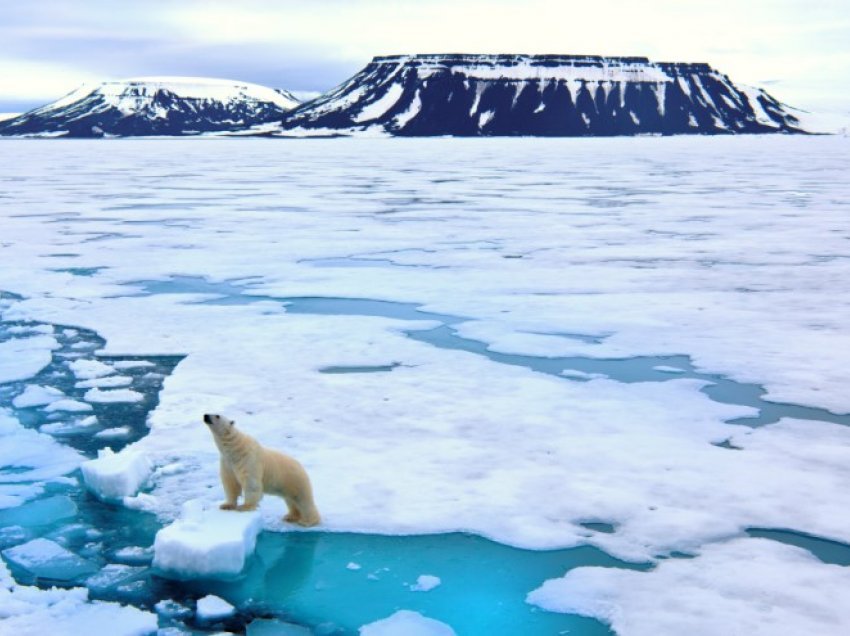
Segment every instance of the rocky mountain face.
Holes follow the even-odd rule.
[[[641,57],[611,57],[552,55],[411,55],[374,58],[363,70],[332,91],[284,115],[283,129],[290,132],[380,130],[398,136],[486,136],[509,135],[552,136],[596,136],[802,132],[798,121],[785,106],[760,89],[735,85],[727,76],[702,63],[655,63]]]

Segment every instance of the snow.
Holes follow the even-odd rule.
[[[427,592],[439,586],[442,582],[440,578],[432,575],[420,575],[417,579],[416,583],[410,586],[410,591],[421,592]]]
[[[41,634],[50,634],[54,636],[76,636],[87,633],[103,633],[104,627],[108,625],[108,634],[118,636],[145,636],[157,630],[157,615],[132,607],[122,606],[117,603],[89,601],[87,589],[79,587],[70,589],[41,589],[18,584],[13,581],[5,563],[0,562],[0,633],[22,636],[35,636]]]
[[[528,595],[528,602],[550,611],[577,613],[597,618],[609,624],[617,634],[632,636],[653,636],[659,634],[691,634],[695,636],[731,635],[750,636],[781,634],[844,634],[850,629],[850,568],[821,563],[805,550],[762,539],[745,538],[705,547],[695,559],[669,559],[648,573],[609,568],[576,568],[562,578],[549,581]]]
[[[237,575],[242,570],[248,558],[253,552],[258,534],[262,526],[262,519],[258,512],[220,511],[217,507],[205,507],[201,501],[193,500],[183,504],[182,517],[158,532],[154,544],[154,558],[153,565],[165,575],[184,578]]]
[[[132,434],[132,429],[127,426],[122,426],[120,427],[115,427],[104,429],[96,433],[94,437],[98,439],[120,439],[128,437]]]
[[[208,595],[197,600],[197,604],[196,615],[199,620],[211,622],[232,615],[235,611],[235,607],[220,597],[213,595]]]
[[[117,454],[106,448],[99,451],[98,458],[84,462],[81,466],[84,483],[89,490],[101,499],[115,501],[135,495],[138,491],[149,479],[152,469],[152,463],[145,453],[128,447]]]
[[[353,119],[356,123],[361,123],[380,118],[396,104],[402,95],[404,90],[402,85],[394,83],[389,85],[387,92],[377,100],[364,106],[361,110]]]
[[[26,338],[15,338],[0,342],[0,384],[31,378],[37,374],[50,364],[52,360],[52,351],[58,348],[58,344],[54,337],[45,335]]]
[[[123,501],[174,523],[159,534],[184,530],[171,553],[178,570],[202,567],[210,551],[232,538],[237,572],[248,554],[242,526],[226,537],[214,532],[209,550],[188,553],[205,536],[203,523],[179,519],[182,503],[194,499],[213,509],[222,499],[217,450],[200,418],[205,411],[229,414],[248,434],[301,460],[312,478],[325,530],[395,534],[467,531],[527,549],[592,544],[620,557],[650,561],[677,550],[700,554],[694,562],[667,560],[637,582],[697,564],[750,527],[786,528],[849,543],[850,426],[789,417],[755,430],[727,421],[753,413],[750,407],[718,403],[702,392],[707,383],[670,372],[657,382],[625,383],[606,378],[538,373],[467,351],[435,347],[404,333],[423,324],[392,317],[300,314],[294,297],[366,298],[410,303],[467,320],[453,326],[497,355],[574,355],[606,365],[637,356],[686,355],[697,370],[764,386],[767,399],[847,413],[846,353],[850,348],[850,262],[847,258],[848,142],[842,137],[701,138],[304,140],[285,148],[265,140],[109,141],[109,163],[99,162],[102,142],[30,144],[9,139],[0,166],[16,214],[3,214],[4,267],[0,269],[0,288],[26,297],[3,308],[6,320],[39,320],[94,329],[106,340],[102,354],[184,355],[160,393],[148,436],[131,446],[157,467],[183,466],[155,473],[151,493]],[[823,585],[783,575],[827,565],[801,562],[796,551],[751,549],[784,579],[791,612]],[[207,512],[268,530],[282,530],[282,500],[266,496],[258,513]],[[200,277],[246,291],[216,302],[208,289],[169,289],[169,276]],[[312,268],[306,260],[376,256],[396,263],[382,268]],[[729,554],[722,581],[696,578],[691,595],[709,609],[737,554]],[[391,374],[321,374],[324,367],[383,365],[400,362]],[[621,601],[635,581],[611,570],[604,590]],[[69,264],[104,268],[94,277],[71,277],[52,270]],[[755,596],[744,604],[724,606],[730,621],[759,609]],[[616,532],[590,534],[579,523],[588,519],[611,523]],[[38,471],[51,467],[48,450],[26,463]],[[95,243],[66,235],[67,228],[99,233]],[[137,295],[145,279],[162,282],[157,293]],[[557,334],[606,334],[599,341],[561,337]],[[192,232],[166,222],[179,213]],[[682,605],[676,614],[685,621],[694,606]],[[714,446],[727,440],[740,451]],[[157,223],[126,225],[140,218]]]
[[[452,636],[456,633],[451,627],[439,621],[428,618],[417,612],[406,610],[400,610],[386,618],[363,626],[359,631],[360,636]]]

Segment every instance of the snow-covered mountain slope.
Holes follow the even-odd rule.
[[[615,57],[552,55],[453,55],[380,56],[341,86],[287,114],[283,128],[289,131],[381,129],[395,135],[497,135],[600,136],[648,134],[704,134],[801,132],[798,121],[782,104],[760,89],[740,87],[705,63],[655,63],[641,57]]]
[[[106,82],[96,85],[86,85],[54,102],[0,123],[0,135],[30,135],[92,137],[107,135],[133,136],[138,135],[185,135],[242,129],[257,124],[280,120],[284,113],[298,105],[298,100],[288,92],[249,83],[205,78],[151,77]]]

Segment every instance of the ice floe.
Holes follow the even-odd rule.
[[[150,476],[152,469],[151,461],[145,453],[130,449],[126,449],[119,453],[115,453],[110,449],[106,448],[99,451],[98,458],[84,462],[81,466],[84,483],[89,490],[102,499],[116,501],[135,495],[146,482]]]
[[[712,636],[718,634],[767,635],[782,634],[844,634],[850,629],[850,568],[823,564],[805,550],[762,539],[736,539],[728,542],[705,546],[696,558],[666,560],[647,573],[610,568],[576,568],[563,578],[551,580],[529,594],[527,601],[549,611],[577,613],[597,618],[610,624],[616,633],[632,636],[654,636],[660,634],[692,634],[696,636]]]
[[[197,600],[196,615],[199,620],[209,622],[218,620],[232,615],[235,611],[235,607],[220,597],[213,595],[207,595]]]
[[[181,518],[156,533],[153,566],[166,574],[180,578],[186,578],[235,575],[240,572],[253,552],[262,523],[261,515],[257,511],[249,512],[226,511],[204,506],[200,501],[193,500],[184,503]]]

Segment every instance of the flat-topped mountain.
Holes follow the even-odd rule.
[[[801,132],[798,121],[783,105],[761,89],[735,85],[727,76],[702,63],[656,63],[642,57],[612,57],[557,55],[446,55],[379,56],[344,84],[284,115],[283,128],[288,131],[334,131],[381,130],[395,135],[418,136],[454,135],[463,136],[516,135],[555,136],[602,136],[652,134],[709,134]]]
[[[289,93],[250,83],[203,78],[163,77],[149,77],[106,82],[96,85],[86,85],[54,102],[0,123],[0,134],[83,137],[119,136],[188,135],[210,132],[241,130],[253,125],[276,121],[300,102]]]

